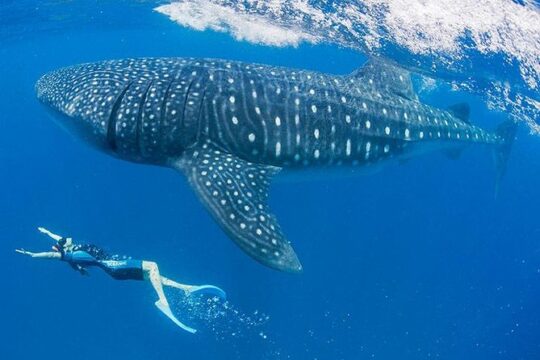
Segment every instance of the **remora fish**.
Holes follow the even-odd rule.
[[[374,58],[358,71],[346,76],[338,76],[308,71],[220,60],[172,58],[145,58],[107,61],[64,68],[44,75],[36,84],[37,97],[61,115],[61,124],[101,150],[125,160],[170,167],[183,173],[205,206],[228,235],[248,254],[262,263],[277,269],[295,272],[303,268],[267,204],[268,187],[272,177],[282,169],[324,168],[342,166],[364,167],[397,158],[409,157],[433,148],[460,149],[468,144],[487,144],[493,146],[501,175],[516,131],[513,123],[503,123],[493,134],[471,124],[468,119],[468,105],[458,105],[443,111],[419,102],[407,71]]]

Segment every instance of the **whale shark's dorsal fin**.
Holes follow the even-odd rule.
[[[371,58],[360,68],[349,75],[349,77],[361,79],[382,92],[390,92],[408,99],[411,100],[418,100],[418,96],[414,91],[411,79],[410,72],[396,65],[389,61],[378,58]]]
[[[450,106],[446,109],[453,115],[464,122],[468,124],[471,124],[469,117],[470,115],[470,107],[468,103],[462,102],[464,103],[458,103]]]
[[[181,158],[173,162],[172,166],[185,174],[193,188],[202,202],[219,224],[241,249],[260,262],[268,266],[281,270],[292,272],[301,272],[302,267],[294,251],[289,243],[285,238],[274,215],[270,213],[267,202],[269,183],[271,179],[281,168],[251,163],[208,145],[202,147],[186,151]]]

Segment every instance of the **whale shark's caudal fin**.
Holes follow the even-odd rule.
[[[223,229],[235,242],[239,247],[255,259],[266,265],[280,270],[292,272],[300,272],[302,267],[294,251],[289,243],[285,238],[274,215],[270,213],[267,203],[268,189],[272,176],[279,172],[280,168],[252,163],[207,145],[202,147],[186,151],[182,157],[172,164],[173,167],[183,172],[204,205]]]
[[[496,169],[495,198],[497,197],[499,191],[500,183],[506,171],[507,164],[509,155],[516,135],[517,129],[517,123],[511,120],[509,120],[500,124],[495,131],[501,140],[500,144],[495,147],[494,154]]]
[[[392,93],[410,100],[418,100],[418,97],[413,88],[413,87],[409,70],[404,69],[389,61],[374,57],[365,63],[365,65],[347,76],[352,79],[358,79],[369,84],[379,91]]]

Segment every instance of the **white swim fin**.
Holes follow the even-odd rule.
[[[171,308],[158,300],[155,304],[155,306],[177,325],[184,330],[189,332],[193,334],[197,332],[197,330],[190,327],[184,324],[177,319],[174,315],[170,309]]]
[[[216,296],[223,300],[226,300],[226,293],[220,288],[216,286],[210,285],[205,285],[193,286],[194,285],[190,286],[189,287],[187,291],[189,295],[197,294],[201,294],[213,296]]]

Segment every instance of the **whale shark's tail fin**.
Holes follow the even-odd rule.
[[[500,183],[506,171],[507,164],[509,155],[516,135],[517,129],[517,123],[511,120],[509,120],[500,124],[495,131],[501,142],[495,147],[494,154],[496,169],[495,197],[497,197],[499,191]]]

